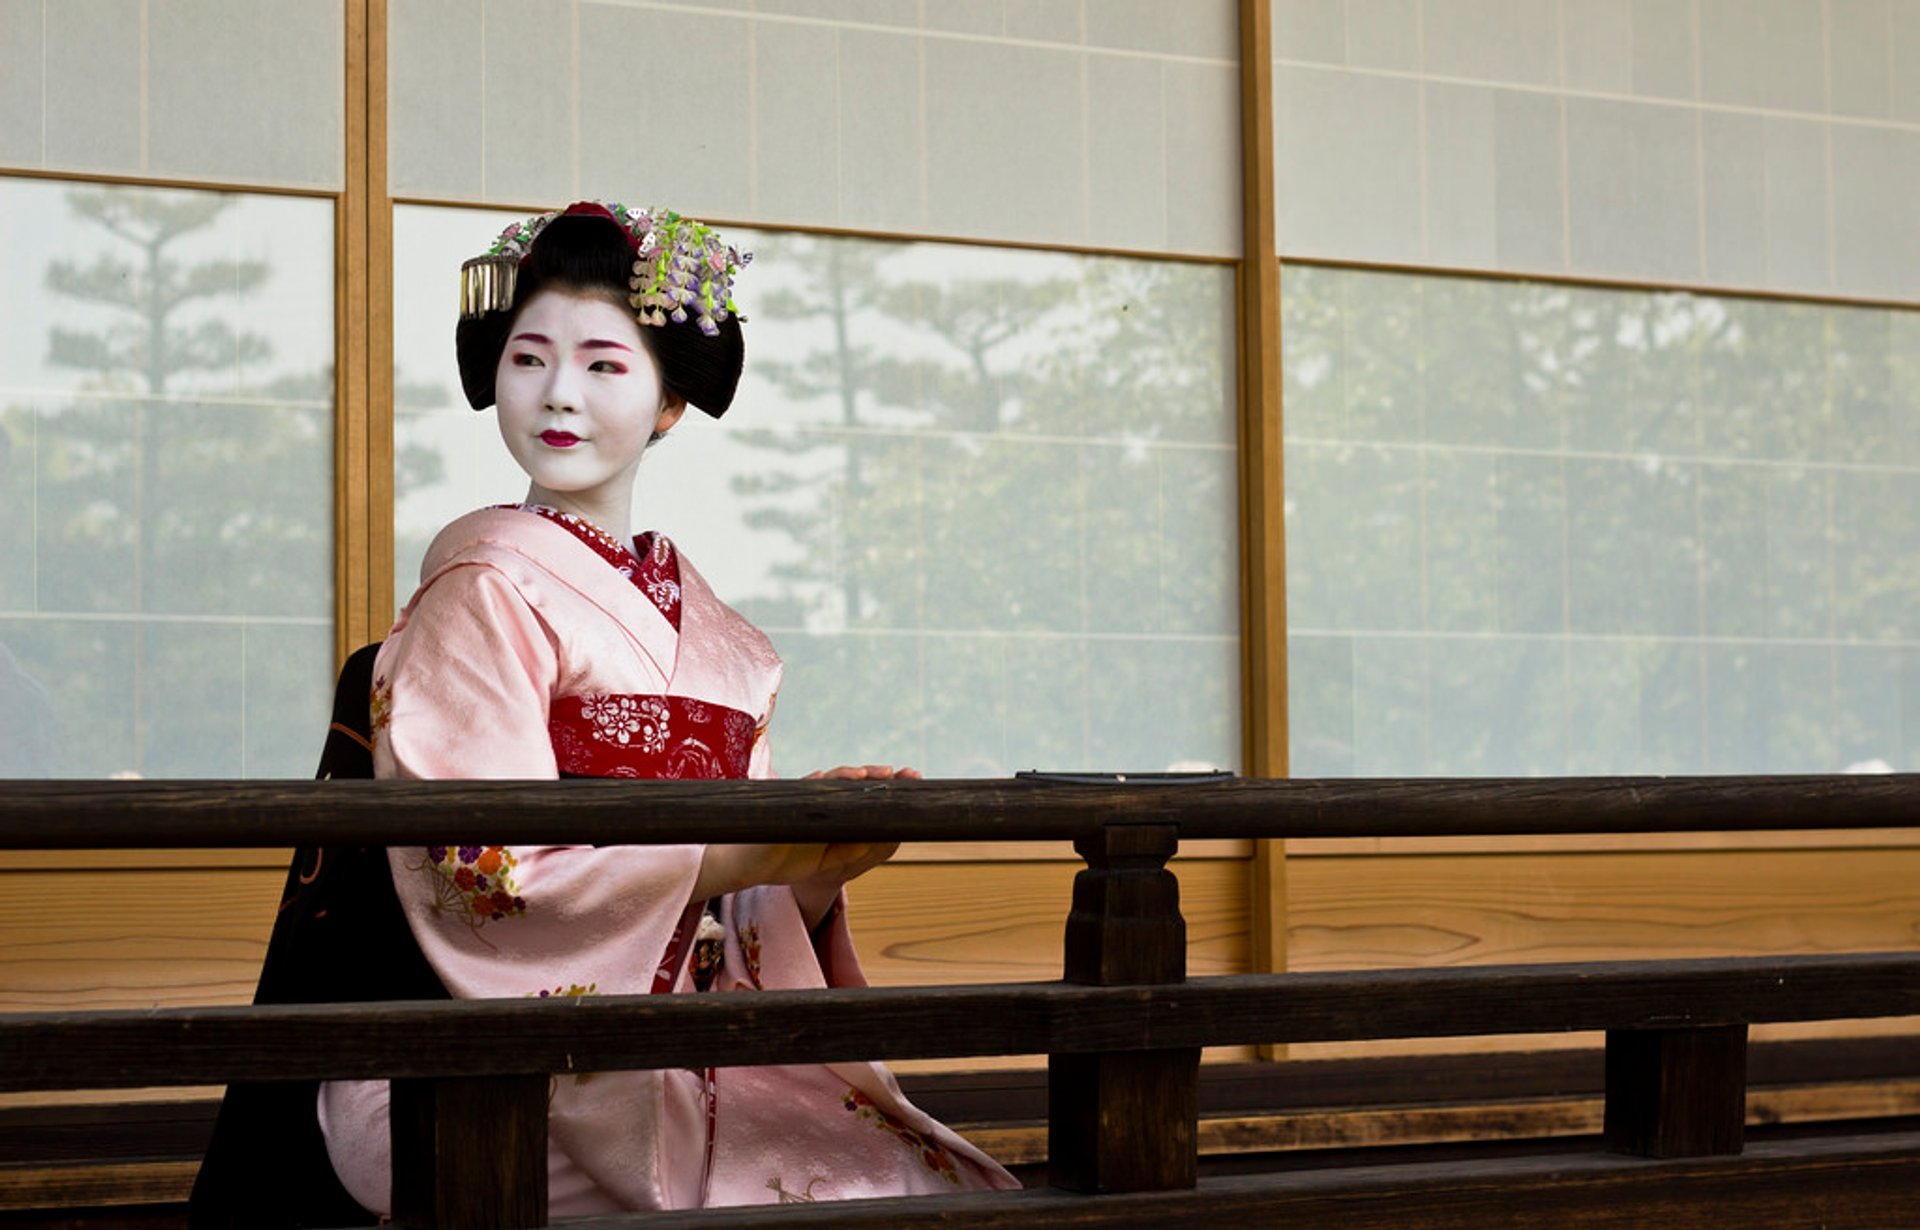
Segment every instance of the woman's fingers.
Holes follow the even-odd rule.
[[[888,780],[893,779],[922,780],[922,774],[917,769],[874,764],[870,765],[842,765],[829,770],[817,770],[806,775],[802,780]]]

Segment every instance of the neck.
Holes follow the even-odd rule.
[[[631,523],[632,501],[630,488],[623,498],[609,496],[597,499],[587,497],[584,493],[553,492],[535,483],[530,486],[526,499],[526,503],[544,505],[563,513],[573,514],[591,523],[621,543],[628,544],[632,541]]]

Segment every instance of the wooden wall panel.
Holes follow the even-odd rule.
[[[1634,853],[1321,856],[1289,860],[1289,966],[1298,970],[1910,949],[1920,946],[1920,849],[1896,848]],[[1402,1042],[1299,1046],[1291,1052],[1301,1058],[1487,1050],[1483,1039],[1439,1039]],[[1914,1031],[1920,1021],[1800,1025],[1757,1030],[1756,1039]],[[1595,1045],[1593,1034],[1500,1038],[1501,1048]]]
[[[1061,975],[1062,940],[1077,861],[902,863],[879,868],[850,887],[851,920],[865,973],[875,985],[918,985],[1058,979]],[[1188,926],[1188,973],[1196,976],[1246,972],[1248,955],[1247,863],[1245,858],[1178,860],[1172,865],[1180,881],[1182,910]],[[895,1066],[906,1073],[1043,1067],[1044,1056],[901,1062]],[[1219,1047],[1203,1052],[1207,1062],[1244,1062],[1254,1057],[1250,1047]]]
[[[0,873],[0,1011],[143,1007],[246,1002],[251,997],[284,878],[284,868],[224,868],[139,871],[36,871]]]
[[[850,886],[852,924],[866,974],[875,985],[943,985],[974,982],[1058,979],[1061,975],[1062,939],[1076,864],[1025,861],[1009,863],[913,863],[884,866]],[[1197,975],[1245,972],[1247,927],[1244,860],[1184,860],[1174,864],[1188,927],[1189,974]]]

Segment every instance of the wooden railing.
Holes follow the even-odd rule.
[[[1184,926],[1168,861],[1181,840],[1230,837],[1457,835],[1920,827],[1920,776],[1859,777],[1453,781],[1230,782],[1199,785],[1066,785],[1046,783],[10,783],[0,788],[0,848],[172,848],[435,843],[594,844],[806,840],[1072,840],[1088,865],[1075,880],[1060,983],[718,995],[37,1013],[0,1015],[0,1090],[54,1090],[304,1079],[392,1078],[396,1212],[401,1224],[449,1228],[545,1225],[544,1114],[550,1073],[753,1062],[790,1063],[1047,1053],[1050,1188],[1024,1192],[641,1216],[596,1225],[1202,1225],[1233,1217],[1342,1226],[1757,1225],[1793,1208],[1830,1227],[1920,1225],[1920,1133],[1902,1125],[1744,1147],[1746,1029],[1756,1023],[1920,1015],[1920,952],[1449,968],[1184,979]],[[1197,1180],[1198,1057],[1202,1046],[1558,1031],[1606,1030],[1604,1151],[1485,1159],[1466,1167],[1422,1163]]]

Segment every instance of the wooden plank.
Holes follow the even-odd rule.
[[[363,187],[359,196],[365,209],[363,302],[354,309],[364,314],[366,365],[362,423],[365,475],[362,481],[364,528],[353,539],[365,608],[347,631],[345,653],[385,636],[397,611],[394,593],[394,390],[393,209],[389,186],[388,110],[389,100],[389,0],[351,0],[366,5],[367,44],[365,74]]]
[[[1067,918],[1075,865],[1051,863],[888,864],[849,885],[850,923],[865,974],[873,985],[937,985],[1058,978],[1062,972],[1061,939]],[[1187,924],[1187,964],[1194,974],[1235,974],[1247,971],[1245,874],[1243,862],[1187,860],[1172,863]]]
[[[1766,832],[1632,833],[1504,836],[1500,837],[1304,838],[1285,843],[1285,855],[1291,858],[1429,854],[1443,856],[1482,854],[1782,850],[1807,851],[1920,846],[1920,827],[1903,829],[1785,830]],[[161,850],[150,849],[0,850],[0,870],[139,870],[154,867],[285,867],[291,847],[267,849]],[[995,863],[1023,861],[1081,864],[1070,840],[921,842],[904,843],[891,863]],[[1184,840],[1173,862],[1226,859],[1249,860],[1255,858],[1256,841],[1244,838]]]
[[[1402,1057],[1368,1060],[1294,1061],[1284,1065],[1246,1063],[1202,1068],[1201,1113],[1212,1117],[1442,1104],[1472,1105],[1573,1097],[1591,1098],[1596,1108],[1604,1089],[1604,1053],[1598,1048],[1580,1052],[1488,1051],[1464,1056]],[[1755,1042],[1749,1052],[1750,1103],[1772,1108],[1754,1111],[1755,1122],[1913,1113],[1915,1092],[1920,1092],[1920,1047],[1907,1038]],[[1043,1120],[1046,1110],[1044,1079],[1039,1073],[975,1072],[905,1078],[901,1083],[915,1103],[946,1123],[1013,1123]],[[1824,1116],[1819,1108],[1829,1095],[1841,1109]]]
[[[182,850],[6,850],[0,849],[0,873],[35,871],[120,871],[143,872],[159,869],[264,868],[285,871],[292,853],[291,847],[270,849]]]
[[[368,396],[370,373],[367,304],[370,266],[368,156],[370,0],[348,0],[344,5],[343,127],[344,183],[336,201],[334,306],[335,312],[334,360],[336,405],[334,447],[335,638],[337,663],[366,639],[369,513]]]
[[[259,867],[240,864],[236,869],[0,874],[0,1009],[23,1011],[246,1002],[250,998],[283,880],[284,858]],[[1060,948],[1073,867],[1048,862],[1013,864],[912,864],[879,868],[851,886],[853,931],[867,977],[875,985],[944,984],[1053,978],[1061,974]],[[1241,973],[1246,969],[1244,874],[1238,862],[1190,860],[1175,862],[1189,934],[1188,967],[1201,974]],[[103,899],[120,903],[120,912],[97,909]],[[1216,1059],[1245,1058],[1223,1050]]]
[[[1243,766],[1250,777],[1285,778],[1289,771],[1282,353],[1281,277],[1277,245],[1271,0],[1239,0],[1239,45],[1242,259],[1237,271],[1239,390],[1238,449],[1240,488]],[[1283,843],[1261,839],[1248,872],[1251,971],[1276,972],[1288,969],[1286,863]],[[1269,1046],[1262,1057],[1280,1058]]]
[[[1671,1029],[1628,1029],[1607,1031],[1604,1130],[1609,1149],[1632,1156],[1665,1158],[1739,1154],[1743,1145],[1746,1102],[1747,1029],[1743,1024]]]
[[[1485,855],[1452,858],[1367,856],[1349,859],[1305,858],[1290,863],[1292,955],[1296,970],[1317,970],[1646,957],[1693,957],[1888,949],[1911,946],[1920,922],[1920,850],[1887,850]],[[1424,1040],[1416,1043],[1304,1045],[1295,1057],[1322,1059],[1415,1050],[1429,1053],[1486,1047],[1482,1042]],[[1529,1045],[1590,1046],[1596,1040],[1565,1037],[1529,1040]],[[1847,1027],[1829,1023],[1818,1030],[1834,1034]]]
[[[393,1211],[395,1224],[413,1230],[517,1230],[548,1225],[547,1107],[550,1081],[545,1075],[500,1076],[492,1075],[429,1080],[394,1080],[390,1108],[393,1149]]]
[[[1920,828],[1816,831],[1629,833],[1430,837],[1299,838],[1288,844],[1288,856],[1297,858],[1414,855],[1452,856],[1482,854],[1705,851],[1771,849],[1814,850],[1920,845]]]
[[[1604,1100],[1600,1097],[1546,1097],[1458,1104],[1336,1108],[1265,1114],[1203,1116],[1198,1122],[1198,1150],[1203,1159],[1234,1155],[1512,1140],[1542,1140],[1600,1135],[1604,1126]],[[1920,1116],[1920,1080],[1749,1090],[1744,1122],[1752,1126]],[[1047,1161],[1047,1127],[1043,1124],[948,1124],[1004,1165],[1037,1165]]]
[[[132,872],[40,872],[0,875],[0,1010],[19,1011],[247,1002],[251,998],[284,880],[284,869],[233,869]]]
[[[451,1002],[179,1009],[130,1012],[0,1014],[0,1050],[17,1058],[0,1069],[0,1089],[99,1088],[216,1081],[453,1076],[478,1071],[548,1073],[659,1067],[697,1067],[746,1054],[767,1065],[972,1054],[1087,1053],[1239,1043],[1599,1029],[1920,1014],[1920,954],[1899,953],[1221,977],[1170,985],[1097,987],[1047,983],[984,987],[820,990],[721,996],[609,996],[553,1001],[460,1000]],[[477,1036],[490,1040],[484,1053],[470,1045]]]
[[[1174,823],[1184,838],[1227,838],[1912,827],[1920,809],[1920,774],[1785,777],[1400,780],[1241,780],[1200,784],[1065,785],[1024,780],[957,781],[471,782],[434,781],[232,782],[13,782],[0,795],[0,847],[24,849],[258,847],[267,816],[277,845],[404,844],[450,841],[544,844],[599,844],[790,840],[798,825],[817,840],[1076,840],[1109,823]]]
[[[1819,1226],[1826,1230],[1912,1230],[1912,1211],[1920,1206],[1920,1132],[1767,1142],[1738,1157],[1660,1161],[1571,1153],[1532,1157],[1446,1160],[1291,1171],[1207,1179],[1191,1190],[1083,1196],[1051,1189],[610,1217],[595,1222],[598,1230],[711,1230],[721,1228],[887,1227],[891,1230],[1011,1230],[1015,1227],[1103,1227],[1109,1230],[1218,1230],[1221,1225],[1312,1226],[1319,1230],[1619,1230],[1655,1226],[1663,1230],[1719,1230],[1739,1226]]]
[[[1889,949],[1912,946],[1920,920],[1920,851],[1901,849],[1810,853],[1788,852],[1479,856],[1448,859],[1379,857],[1304,861],[1293,868],[1292,950],[1295,970],[1390,968],[1434,964],[1499,963]]]
[[[47,1210],[184,1202],[200,1166],[197,1159],[185,1160],[56,1166],[13,1167],[0,1164],[0,1211]],[[9,1219],[0,1224],[18,1224]]]

